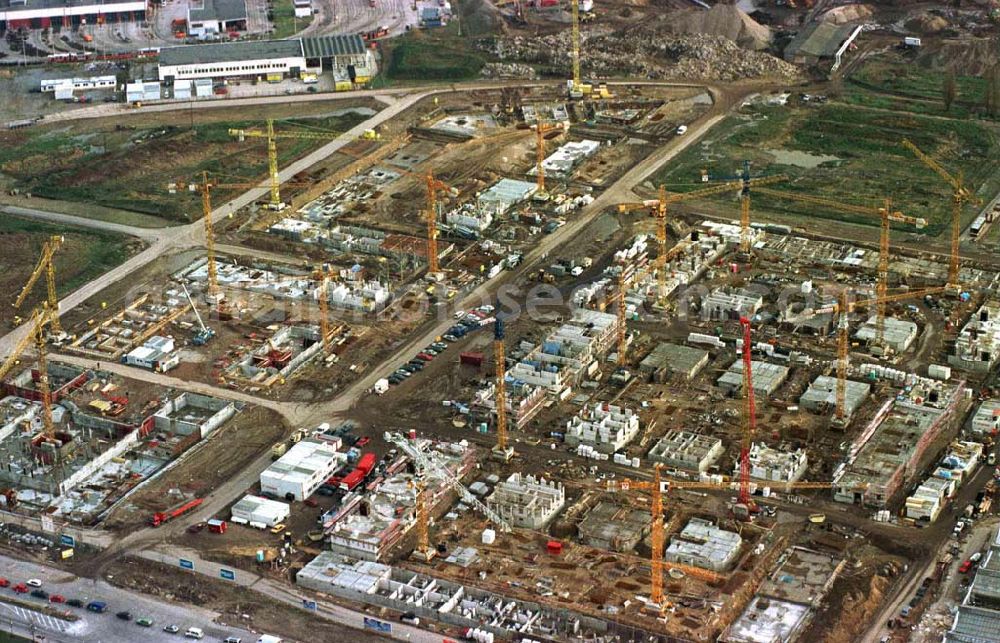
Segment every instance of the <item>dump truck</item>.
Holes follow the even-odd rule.
[[[183,503],[165,512],[155,512],[151,518],[150,522],[153,527],[157,527],[186,513],[200,506],[205,500],[201,498],[197,498]]]

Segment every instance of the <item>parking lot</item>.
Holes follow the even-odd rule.
[[[71,640],[131,643],[138,641],[180,641],[188,628],[193,626],[203,629],[206,640],[221,641],[232,635],[246,641],[257,639],[250,632],[215,624],[216,613],[192,607],[155,601],[147,597],[120,589],[102,581],[75,578],[61,571],[1,556],[3,578],[9,582],[9,587],[0,587],[0,620],[9,626],[7,630],[29,631],[50,641],[67,641]],[[75,601],[85,606],[94,601],[104,602],[108,609],[102,614],[60,603],[53,603],[49,600],[53,594]],[[15,598],[20,602],[35,605],[40,609],[47,607],[76,616],[78,620],[66,620],[7,601]],[[16,592],[11,588],[36,578],[41,584],[24,593]],[[137,624],[138,619],[148,619],[151,623],[147,628]],[[165,632],[164,626],[176,625],[178,633]],[[118,612],[128,612],[128,619],[117,617]],[[39,596],[32,596],[32,589],[39,590]]]

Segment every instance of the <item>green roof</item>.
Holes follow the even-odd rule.
[[[360,35],[328,35],[316,37],[307,37],[302,39],[302,46],[306,58],[330,58],[340,56],[356,56],[365,54],[365,44]]]
[[[838,25],[826,22],[821,22],[810,26],[800,31],[785,49],[785,59],[797,56],[812,56],[822,58],[834,57],[839,48],[850,36],[857,27],[853,25]]]
[[[181,46],[162,48],[159,54],[159,66],[168,66],[207,63],[237,62],[248,60],[263,60],[279,58],[302,57],[302,41],[295,39],[293,40],[249,41],[230,43],[218,43]]]

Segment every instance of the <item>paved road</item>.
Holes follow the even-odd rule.
[[[302,608],[304,599],[317,600],[317,614],[322,618],[350,627],[363,628],[364,613],[347,608],[328,601],[318,600],[318,596],[314,593],[268,579],[245,570],[230,570],[235,572],[234,583],[249,588],[270,598],[298,608]],[[141,552],[140,556],[146,559],[177,567],[181,558],[193,562],[193,573],[198,573],[216,579],[220,577],[220,569],[229,569],[217,563],[202,559],[196,551],[184,548],[163,546]],[[419,643],[441,643],[442,635],[393,621],[391,638]]]
[[[99,581],[77,578],[63,571],[40,565],[0,556],[1,573],[9,580],[19,582],[32,578],[43,580],[42,590],[85,601],[101,600],[108,604],[108,613],[98,614],[66,606],[65,610],[81,617],[75,622],[66,621],[18,606],[0,602],[0,630],[24,632],[34,626],[35,637],[44,636],[46,641],[85,641],[99,643],[125,643],[167,641],[177,642],[181,636],[162,632],[164,625],[175,624],[183,631],[192,626],[201,627],[205,632],[207,640],[221,640],[229,636],[238,636],[247,641],[256,636],[247,631],[215,624],[218,613],[193,606],[167,603]],[[152,618],[154,627],[144,628],[114,616],[119,611],[128,611],[136,618]],[[24,595],[17,595],[9,589],[0,589],[0,601],[9,596],[42,606],[48,605],[47,601]]]
[[[65,225],[95,229],[137,237],[149,241],[155,241],[163,235],[163,229],[152,229],[120,224],[97,219],[93,219],[32,208],[10,205],[0,206],[0,211],[7,214]]]
[[[145,250],[63,298],[58,306],[60,314],[66,313],[109,286],[135,273],[143,267],[169,252],[204,245],[204,222],[198,221],[187,225],[161,230],[153,243]],[[410,107],[428,94],[424,92],[408,96],[392,104],[350,130],[342,137],[326,144],[280,171],[280,179],[285,181],[328,157],[363,134],[365,130],[377,127]],[[217,204],[212,213],[212,221],[216,222],[230,213],[243,207],[269,193],[269,186],[263,182],[259,186],[223,204]],[[0,355],[9,354],[16,342],[28,332],[28,325],[24,324],[0,339]]]

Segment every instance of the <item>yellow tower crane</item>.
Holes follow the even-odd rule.
[[[661,464],[655,464],[652,481],[626,479],[610,480],[605,483],[605,489],[614,492],[645,491],[651,493],[651,564],[650,597],[651,606],[661,610],[669,607],[663,591],[663,573],[667,567],[678,569],[686,574],[707,582],[716,582],[722,579],[720,575],[709,570],[693,566],[664,562],[665,536],[663,521],[664,495],[672,489],[705,490],[718,489],[736,489],[740,486],[740,481],[727,478],[711,482],[664,479],[661,474]],[[834,486],[834,482],[796,482],[780,485],[786,490],[796,490],[830,489]]]
[[[580,46],[580,29],[579,0],[569,0],[571,5],[571,16],[572,26],[571,39],[572,75],[569,91],[570,98],[582,98],[591,88],[583,84],[581,79]]]
[[[425,213],[427,232],[428,274],[432,275],[439,272],[439,266],[437,240],[437,192],[451,189],[447,185],[434,177],[433,173],[429,171],[425,177],[425,183],[427,191],[427,209]]]
[[[507,463],[514,455],[513,448],[508,446],[507,435],[507,405],[505,377],[506,373],[505,338],[505,322],[497,310],[494,328],[495,393],[494,398],[496,410],[496,422],[497,442],[493,449],[493,458]]]
[[[414,556],[425,562],[431,561],[436,552],[430,545],[429,526],[430,519],[429,515],[430,507],[428,508],[426,482],[418,481],[413,486],[415,490],[415,524],[417,539]]]
[[[744,160],[741,171],[737,175],[729,177],[723,177],[724,180],[737,183],[740,190],[741,224],[741,232],[740,249],[742,253],[749,254],[751,250],[750,245],[750,200],[752,188],[757,185],[761,185],[760,180],[765,178],[780,179],[788,179],[783,175],[777,175],[770,177],[753,177],[750,172],[750,160]],[[714,179],[707,170],[702,169],[702,182],[708,182]]]
[[[617,364],[619,368],[625,368],[627,361],[627,330],[626,307],[625,299],[627,286],[625,278],[625,270],[623,265],[622,270],[619,272],[616,299],[617,299],[617,321],[618,325],[617,348]]]
[[[849,369],[849,324],[848,315],[856,309],[886,304],[948,291],[949,286],[940,286],[913,291],[909,291],[861,300],[850,300],[848,288],[840,291],[836,305],[817,309],[812,315],[831,313],[838,313],[836,371],[837,377],[835,393],[835,421],[842,423],[846,421],[846,389],[847,373]]]
[[[543,197],[546,193],[545,186],[545,173],[543,163],[545,156],[545,140],[544,135],[549,132],[562,128],[562,126],[548,123],[537,123],[534,127],[536,134],[536,193],[539,197]]]
[[[202,172],[201,181],[197,183],[180,181],[168,184],[168,191],[172,194],[185,190],[199,193],[201,198],[207,262],[207,293],[209,298],[221,302],[222,294],[218,281],[215,257],[215,241],[212,216],[212,209],[211,191],[217,189],[249,189],[261,187],[261,182],[220,183],[215,178],[210,178],[207,172]],[[300,183],[290,183],[290,185],[305,185]]]
[[[960,261],[959,250],[959,245],[961,230],[961,212],[965,203],[981,204],[981,200],[977,199],[972,192],[965,187],[962,176],[955,177],[932,158],[920,150],[917,146],[907,139],[903,139],[901,143],[926,165],[946,181],[953,188],[952,205],[951,234],[948,279],[947,284],[953,290],[960,289],[959,278]]]
[[[37,354],[37,365],[39,376],[39,392],[42,409],[43,426],[46,437],[52,437],[54,431],[53,426],[51,403],[51,394],[47,367],[45,325],[51,323],[55,316],[44,303],[43,306],[36,308],[28,321],[30,328],[29,332],[20,339],[0,367],[0,381],[3,381],[20,362],[21,355],[34,343]]]
[[[277,138],[319,140],[330,141],[349,137],[340,132],[306,131],[275,131],[273,119],[266,119],[266,129],[262,130],[254,129],[229,129],[228,134],[242,142],[247,138],[263,138],[267,140],[268,163],[268,173],[270,180],[270,201],[268,207],[274,210],[280,210],[284,208],[280,193],[280,184],[277,149]],[[363,136],[373,140],[378,138],[378,134],[372,130]]]
[[[667,220],[668,204],[697,199],[722,193],[729,191],[745,189],[744,182],[740,180],[736,180],[682,193],[667,193],[664,185],[659,187],[657,199],[618,205],[619,212],[623,213],[638,209],[649,209],[657,221],[656,235],[658,248],[658,254],[655,264],[658,270],[658,296],[661,301],[665,296],[666,285],[667,237]],[[787,179],[786,175],[776,175],[772,176],[749,179],[748,186],[755,188]]]
[[[879,217],[881,223],[878,267],[876,289],[876,343],[880,346],[884,345],[885,308],[888,286],[889,240],[890,222],[912,225],[919,229],[926,227],[926,221],[922,218],[907,216],[898,211],[893,211],[891,201],[885,198],[883,207],[874,208],[821,198],[810,195],[783,192],[762,187],[758,192],[774,197],[799,201],[831,208],[839,211]]]
[[[50,328],[55,333],[61,332],[58,314],[59,307],[55,279],[54,255],[62,246],[65,238],[61,235],[52,235],[43,245],[39,259],[30,277],[13,304],[15,310],[20,309],[28,295],[34,287],[43,272],[46,276],[47,292],[46,304],[50,313]],[[15,317],[15,323],[20,323],[20,317]]]
[[[323,345],[324,351],[329,351],[330,345],[331,332],[329,320],[329,286],[331,278],[331,271],[328,265],[321,267],[316,267],[313,272],[313,279],[320,283],[320,287],[318,295],[318,300],[320,312],[320,327],[321,341]]]

